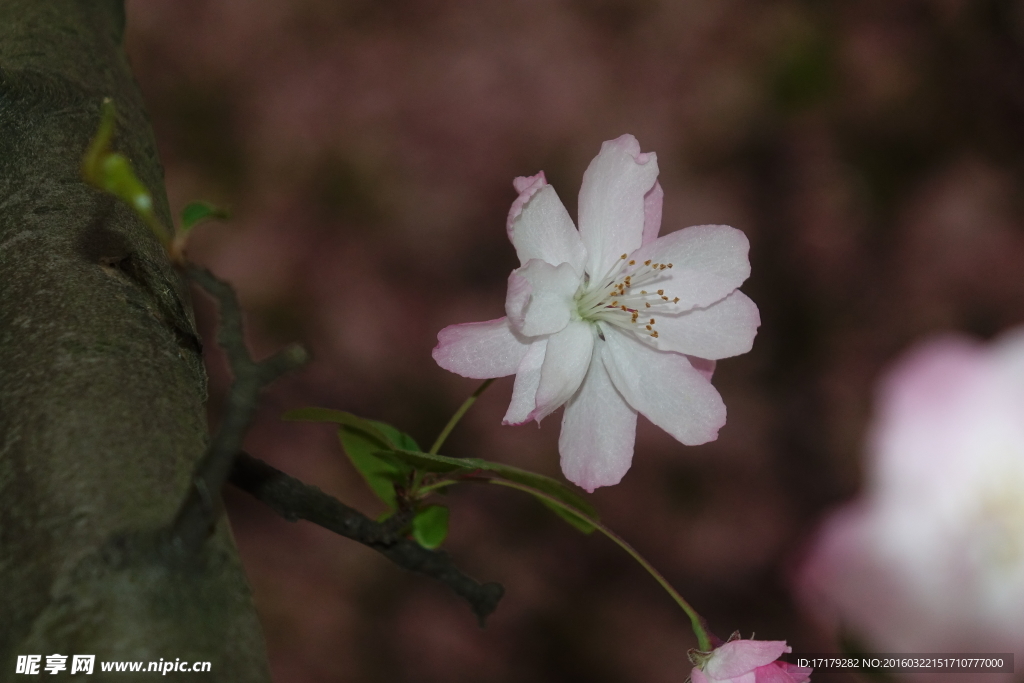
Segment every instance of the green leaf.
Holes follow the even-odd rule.
[[[412,521],[412,535],[419,544],[428,549],[436,549],[441,545],[448,533],[449,510],[443,506],[431,505],[419,511]]]
[[[377,456],[403,462],[419,470],[441,473],[481,471],[491,472],[500,477],[538,490],[562,502],[594,519],[598,517],[596,510],[588,501],[559,481],[543,475],[502,464],[475,458],[454,458],[404,449],[394,449],[389,452],[380,452]],[[588,534],[592,527],[581,519],[563,510],[557,509],[558,514],[582,531]],[[554,510],[556,506],[546,503]]]
[[[363,432],[366,436],[374,440],[381,448],[390,449],[399,446],[386,431],[379,428],[383,423],[376,422],[359,417],[347,412],[324,408],[314,407],[307,407],[288,411],[281,417],[286,420],[293,421],[327,422],[333,423]],[[388,429],[396,431],[393,427]]]
[[[182,211],[181,216],[181,227],[182,231],[188,231],[197,224],[203,221],[213,219],[228,219],[230,215],[228,211],[203,201],[190,202]]]
[[[338,432],[339,440],[345,453],[373,491],[383,502],[393,509],[397,508],[395,485],[407,481],[412,470],[409,466],[377,457],[376,453],[379,452],[379,444],[364,432],[342,425]]]
[[[591,523],[576,515],[575,515],[543,498],[535,498],[542,504],[565,521],[584,534],[589,534],[596,529]],[[596,515],[591,517],[596,519]]]
[[[390,449],[396,447],[418,450],[419,446],[413,438],[390,425],[382,422],[364,419],[346,412],[322,408],[309,407],[289,411],[284,415],[284,419],[334,423],[339,425],[339,439],[345,453],[376,495],[393,510],[397,507],[395,484],[405,484],[413,472],[413,468],[403,462],[390,458],[383,458],[378,455],[382,447]]]

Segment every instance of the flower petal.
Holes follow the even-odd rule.
[[[637,413],[625,400],[611,382],[601,352],[604,345],[598,343],[585,378],[578,392],[566,403],[559,440],[562,471],[568,480],[591,492],[598,487],[617,484],[629,469],[634,449]]]
[[[716,361],[688,355],[686,356],[692,366],[706,378],[710,382],[716,367]]]
[[[674,267],[663,271],[658,287],[663,288],[670,297],[679,297],[678,308],[682,310],[707,306],[722,299],[736,289],[749,277],[750,267],[748,258],[749,242],[742,231],[724,225],[703,225],[690,227],[662,236],[639,249],[631,258],[641,263],[649,259],[658,263],[671,263]]]
[[[438,344],[431,353],[438,365],[445,369],[465,377],[480,379],[502,377],[515,373],[530,344],[511,329],[506,317],[489,321],[448,326],[438,333]]]
[[[711,679],[726,679],[740,676],[757,668],[774,662],[784,653],[793,651],[784,641],[733,640],[714,650],[712,657],[707,662],[703,670]]]
[[[642,244],[647,244],[657,239],[659,235],[662,219],[662,214],[664,193],[660,183],[656,181],[653,187],[647,193],[644,197],[644,227],[642,237]]]
[[[579,196],[579,216],[580,234],[587,251],[586,269],[592,278],[602,278],[622,255],[632,253],[641,246],[645,221],[645,197],[655,184],[658,173],[657,158],[653,153],[641,154],[639,144],[632,135],[625,135],[615,140],[604,142],[600,151],[585,172]]]
[[[694,667],[691,672],[690,677],[691,683],[712,683],[700,668]]]
[[[814,672],[812,667],[802,667],[786,662],[775,662],[776,666],[780,667],[790,678],[791,683],[809,683],[810,679],[810,674]]]
[[[516,210],[516,202],[510,214],[510,238],[523,265],[536,258],[556,266],[562,263],[569,263],[578,274],[582,275],[585,258],[585,251],[578,232],[553,187],[545,184],[539,187],[529,186],[517,202],[528,193],[532,193],[519,214],[513,219],[512,215]]]
[[[540,383],[541,371],[544,360],[548,338],[542,338],[529,345],[529,349],[519,365],[517,369],[510,405],[503,419],[502,425],[520,425],[530,420],[530,416],[536,406],[536,399],[537,389]]]
[[[660,337],[652,339],[656,348],[667,351],[673,351],[712,360],[736,356],[750,351],[760,322],[757,306],[744,294],[738,290],[707,308],[698,308],[682,313],[666,315],[655,315],[654,329],[658,331]]]
[[[603,353],[609,373],[616,387],[631,406],[685,445],[698,445],[715,440],[719,429],[726,423],[726,410],[720,395],[698,370],[694,369],[684,355],[657,350],[630,334],[624,333],[609,325],[601,325],[607,349]]]
[[[580,284],[580,277],[568,262],[555,266],[539,259],[533,259],[523,267],[511,272],[506,301],[506,310],[510,323],[515,330],[527,337],[552,334],[564,328],[574,307],[573,297]]]
[[[516,220],[522,212],[525,205],[540,189],[548,184],[544,172],[540,171],[535,176],[528,176],[516,177],[513,181],[513,185],[515,189],[519,194],[511,207],[507,218],[506,225],[508,237],[512,242],[513,234],[513,227]]]
[[[536,396],[536,408],[529,417],[539,422],[572,397],[580,386],[590,365],[594,343],[594,329],[591,324],[580,321],[572,321],[563,330],[549,337],[539,385]]]

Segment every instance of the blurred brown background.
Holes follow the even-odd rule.
[[[1024,168],[1024,3],[1004,0],[746,0],[129,0],[128,48],[156,129],[174,208],[203,197],[232,207],[234,221],[198,230],[190,254],[235,284],[248,311],[251,342],[262,354],[299,339],[317,356],[310,368],[275,385],[247,444],[252,453],[374,515],[383,511],[341,454],[330,427],[279,422],[284,409],[318,404],[392,422],[427,445],[476,383],[444,372],[429,357],[438,330],[447,325],[502,316],[506,277],[517,261],[503,229],[514,177],[544,170],[573,215],[582,172],[603,141],[630,132],[658,156],[666,194],[663,232],[701,223],[731,223],[751,238],[753,275],[743,289],[759,304],[763,323],[752,354],[720,362],[715,381],[729,409],[729,422],[716,443],[687,449],[641,419],[634,465],[622,484],[594,495],[607,523],[633,541],[725,636],[735,628],[763,639],[788,639],[798,652],[836,651],[835,643],[792,600],[788,577],[818,519],[858,491],[862,437],[878,372],[916,339],[935,331],[958,329],[987,337],[1024,319],[1024,207],[1019,189]],[[237,492],[229,492],[230,514],[267,634],[274,673],[280,683],[361,682],[681,683],[690,670],[685,651],[696,644],[684,616],[643,571],[603,537],[584,537],[513,491],[466,489],[451,494],[452,528],[446,547],[475,577],[504,582],[508,594],[485,630],[446,588],[397,569],[371,551],[304,523],[289,524]],[[453,434],[446,452],[489,458],[557,475],[558,412],[538,428],[499,426],[511,392],[511,379],[497,382]],[[211,343],[213,416],[228,379]],[[212,308],[200,300],[199,314],[209,336]],[[815,683],[848,679],[816,673]]]

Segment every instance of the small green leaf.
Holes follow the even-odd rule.
[[[152,195],[143,183],[137,177],[128,158],[119,153],[112,152],[110,148],[116,124],[116,112],[112,100],[105,98],[102,103],[100,123],[82,159],[81,172],[84,180],[98,189],[112,194],[132,207],[159,239],[166,249],[170,246],[171,237],[166,227],[154,212]]]
[[[385,423],[361,418],[346,412],[323,408],[310,407],[287,411],[283,419],[333,423],[339,425],[339,437],[343,450],[377,496],[392,509],[397,507],[394,485],[405,483],[413,472],[413,467],[399,460],[380,456],[381,448],[407,448],[415,451],[420,448],[412,437]]]
[[[436,549],[441,545],[448,533],[449,510],[443,506],[431,505],[419,511],[412,521],[412,535],[419,544],[428,549]]]
[[[378,498],[393,509],[397,508],[395,485],[407,481],[412,470],[408,465],[381,458],[376,455],[380,447],[376,440],[363,431],[342,425],[338,433],[343,450]],[[376,423],[385,427],[382,423]]]
[[[598,517],[595,508],[581,496],[560,482],[549,477],[503,464],[491,462],[476,458],[454,458],[404,449],[394,449],[389,452],[380,452],[377,456],[403,462],[419,470],[441,473],[449,473],[459,471],[474,471],[491,472],[500,477],[541,491],[594,519]],[[558,514],[579,529],[589,531],[589,525],[562,509]]]
[[[230,215],[228,211],[203,201],[190,202],[182,211],[181,216],[181,227],[182,231],[188,231],[197,224],[203,221],[213,219],[228,219]]]

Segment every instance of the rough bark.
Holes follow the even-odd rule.
[[[78,174],[81,156],[97,125],[101,98],[112,96],[120,113],[114,147],[127,155],[153,193],[158,214],[170,222],[153,137],[121,46],[124,16],[121,0],[0,0],[0,681],[13,679],[17,654],[95,654],[98,660],[209,660],[215,681],[269,681],[263,642],[247,585],[228,531],[223,525],[196,558],[177,552],[164,533],[188,490],[191,471],[206,445],[205,377],[187,293],[153,235],[124,204],[85,185]],[[92,680],[106,680],[98,669]]]

